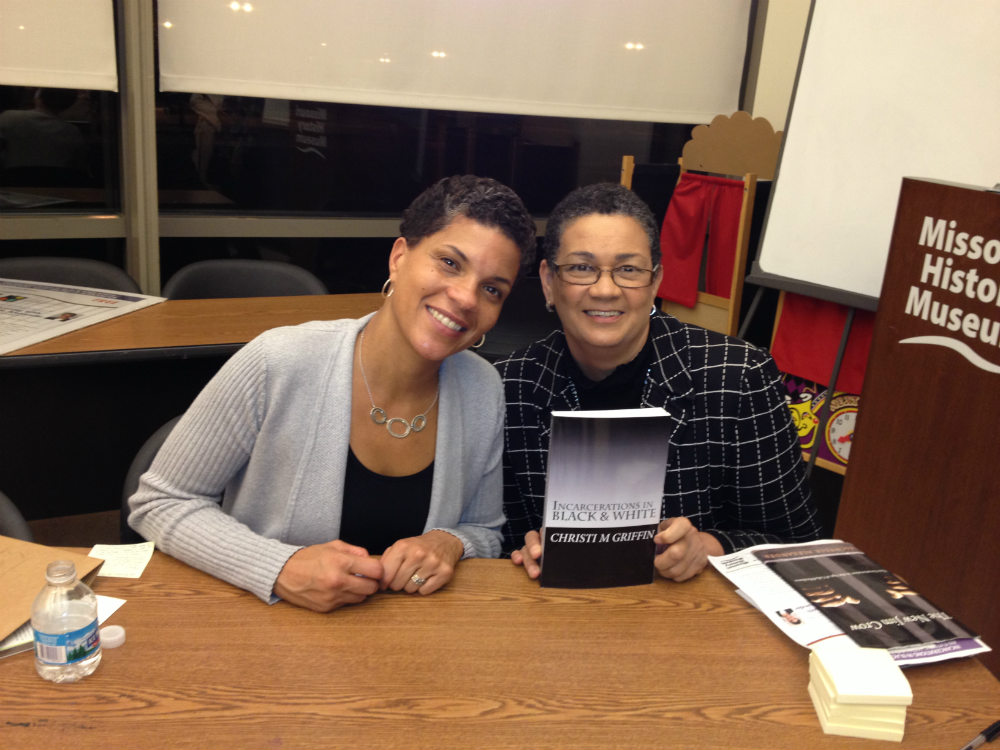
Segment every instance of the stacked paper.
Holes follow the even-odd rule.
[[[887,650],[874,648],[861,648],[845,636],[828,639],[815,645],[810,655],[810,679],[808,690],[821,725],[825,733],[872,739],[902,741],[907,707],[912,701],[912,693],[908,681]]]

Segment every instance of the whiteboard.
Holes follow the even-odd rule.
[[[996,43],[1000,25],[1000,1],[983,0],[814,0],[807,36],[782,151],[755,270],[785,282],[764,285],[795,290],[799,281],[875,299],[879,297],[902,177],[918,177],[988,187],[1000,181],[1000,56]],[[835,295],[813,294],[840,301]]]

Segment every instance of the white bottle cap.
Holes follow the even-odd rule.
[[[110,625],[100,629],[100,635],[102,648],[115,648],[124,644],[126,639],[125,629],[121,626],[117,625]]]

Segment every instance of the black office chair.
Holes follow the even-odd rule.
[[[540,279],[536,276],[519,279],[504,304],[497,323],[493,329],[487,333],[485,343],[479,348],[473,350],[491,362],[495,361],[546,336],[553,330],[560,327],[559,319],[554,312],[550,313],[545,310],[545,300]]]
[[[24,517],[16,506],[4,493],[0,492],[0,535],[6,536],[30,542],[34,541],[33,535]]]
[[[195,262],[179,269],[164,285],[162,295],[170,299],[190,299],[277,296],[322,295],[330,293],[323,282],[308,270],[290,263],[255,259],[215,259]]]
[[[131,462],[124,481],[121,501],[120,520],[120,541],[124,544],[137,543],[145,541],[143,537],[128,525],[127,521],[130,511],[128,503],[129,498],[136,492],[141,475],[147,471],[163,443],[182,416],[178,415],[159,427],[143,444]]]
[[[121,268],[107,262],[85,258],[40,256],[38,257],[22,257],[0,258],[0,278],[36,281],[79,286],[134,293],[140,293],[141,289],[135,280]]]

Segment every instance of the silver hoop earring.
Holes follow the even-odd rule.
[[[391,278],[388,278],[383,285],[381,291],[382,296],[387,299],[388,297],[392,296],[394,290],[390,288],[391,282]]]
[[[651,308],[650,314],[649,312],[650,317],[654,316],[657,312],[657,309],[655,303],[654,303]]]
[[[486,339],[486,335],[484,334],[483,334],[480,340],[475,344],[471,346],[471,348],[476,349],[478,349],[482,347],[485,343]]]
[[[554,311],[554,307],[552,303],[547,301],[545,305],[545,308],[548,313],[553,313]]]

